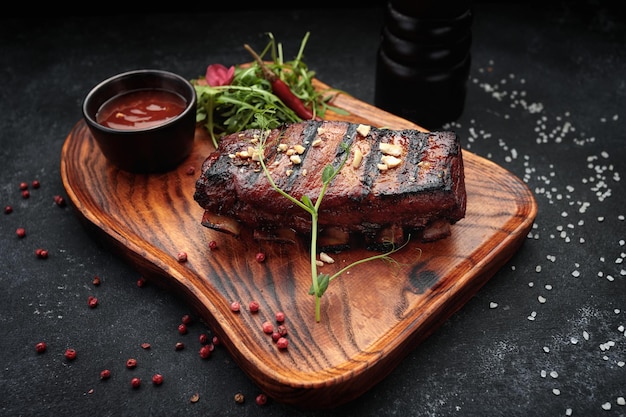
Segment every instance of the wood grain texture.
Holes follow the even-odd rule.
[[[466,217],[452,227],[452,237],[433,243],[413,242],[393,256],[397,265],[376,261],[360,265],[332,283],[322,300],[322,318],[319,323],[314,321],[314,299],[307,294],[311,281],[308,249],[305,241],[291,245],[254,241],[246,231],[239,240],[201,226],[202,210],[192,198],[202,162],[213,148],[203,128],[197,129],[193,153],[178,168],[166,174],[150,175],[131,174],[114,168],[99,151],[84,122],[80,120],[68,135],[61,154],[61,175],[68,197],[82,221],[146,277],[175,290],[189,301],[224,343],[238,364],[260,388],[275,400],[299,407],[320,409],[337,406],[360,396],[390,373],[406,355],[456,311],[512,256],[526,238],[536,215],[537,208],[533,195],[522,181],[500,166],[467,151],[463,152],[468,197]],[[329,114],[326,119],[368,123],[379,127],[423,129],[409,122],[341,93],[333,99],[333,104],[350,112],[350,116]],[[289,348],[281,352],[260,327],[265,320],[273,321],[278,310],[286,312]],[[336,264],[323,266],[322,271],[334,271],[350,262],[372,254],[362,249],[354,249],[335,255]],[[254,299],[262,305],[258,314],[250,314],[246,307]],[[229,309],[232,301],[242,302],[242,311],[236,315]],[[264,263],[257,263],[254,256],[260,250],[268,256]],[[176,257],[181,250],[188,254],[188,262],[180,263]],[[211,240],[218,241],[218,248],[212,251],[207,248]],[[188,167],[196,167],[195,175],[187,174]],[[317,82],[318,89],[329,88],[324,83]]]

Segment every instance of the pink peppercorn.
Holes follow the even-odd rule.
[[[35,349],[37,353],[44,353],[46,350],[47,346],[45,342],[39,342],[35,345]]]
[[[126,367],[129,369],[133,369],[137,367],[137,360],[133,358],[131,358],[126,361]]]
[[[23,191],[23,190],[27,190],[28,188],[28,183],[24,182],[21,182],[19,186],[19,189]]]
[[[14,211],[13,210],[12,206],[8,205],[6,207],[5,205],[4,213],[6,214],[10,214]]]
[[[283,324],[282,324],[277,327],[277,329],[278,333],[282,336],[286,336],[288,332],[287,327]]]
[[[271,322],[267,321],[262,324],[262,329],[264,333],[268,334],[272,334],[272,333],[274,330],[273,325]]]
[[[100,372],[100,379],[103,380],[109,379],[111,376],[111,371],[107,369],[105,369]]]
[[[289,343],[287,338],[283,337],[282,337],[278,339],[276,343],[277,347],[282,350],[287,349]]]
[[[159,386],[157,385],[161,385],[163,383],[164,379],[162,375],[157,373],[153,375],[152,380],[153,384]]]
[[[199,335],[199,342],[204,345],[207,344],[209,339],[207,334],[203,333]]]
[[[183,342],[177,342],[175,345],[175,350],[178,351],[183,350],[185,346]]]
[[[210,345],[204,345],[200,348],[199,353],[200,357],[204,359],[210,358],[212,350],[210,347]]]
[[[72,348],[67,348],[64,354],[67,360],[73,360],[76,358],[77,354],[76,350]]]
[[[187,262],[188,258],[187,253],[183,251],[182,251],[178,253],[177,257],[178,261],[182,263]]]
[[[93,279],[92,284],[95,286],[99,286],[101,282],[101,281],[100,277],[96,276]]]
[[[88,304],[89,308],[93,308],[97,307],[98,303],[98,299],[97,298],[93,296],[89,296],[88,299]]]
[[[217,245],[218,246],[216,241],[214,240],[213,240],[209,242],[208,246],[210,250],[214,250],[217,249]]]
[[[186,324],[182,323],[178,325],[178,332],[181,334],[187,334],[188,331],[187,326]]]
[[[22,192],[22,196],[24,199],[28,199],[30,196],[30,192],[27,190],[23,190]]]
[[[281,311],[277,312],[276,311],[275,318],[278,323],[281,323],[285,321],[285,313]]]
[[[36,257],[40,259],[47,259],[49,254],[48,255],[48,251],[44,249],[38,248],[35,252]]]
[[[145,286],[147,282],[145,278],[142,277],[138,279],[136,283],[138,287],[139,287],[141,288]]]
[[[19,238],[22,238],[26,236],[26,232],[25,228],[21,227],[20,227],[16,229],[16,233]]]
[[[231,311],[235,312],[239,312],[241,307],[240,303],[236,301],[235,301],[231,303],[230,307]]]
[[[257,395],[256,399],[255,400],[256,404],[262,406],[260,405],[265,405],[267,402],[267,397],[266,395],[261,393],[262,394]]]
[[[60,207],[64,207],[66,205],[63,197],[59,195],[55,195],[54,197],[54,201],[56,205]]]
[[[36,189],[40,188],[40,181],[36,180],[33,180],[32,183],[32,187]]]
[[[141,379],[137,377],[135,377],[131,379],[131,386],[136,389],[137,388],[139,388],[141,384]]]
[[[265,261],[266,257],[266,255],[262,252],[258,252],[255,257],[255,258],[257,262],[262,263]]]
[[[217,336],[213,336],[212,341],[212,343],[215,347],[215,345],[219,345],[220,343],[220,341],[218,337]]]
[[[281,335],[278,331],[273,331],[271,335],[273,342],[277,342],[282,336]]]
[[[258,302],[256,301],[251,301],[249,304],[249,311],[253,313],[257,313],[259,309],[260,306]]]

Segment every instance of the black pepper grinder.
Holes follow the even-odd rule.
[[[462,114],[465,103],[471,59],[470,49],[472,40],[471,29],[473,18],[471,0],[388,0],[377,58],[376,70],[375,105],[382,109],[414,122],[427,129],[434,130],[459,118]]]

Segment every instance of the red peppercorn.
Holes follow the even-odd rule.
[[[24,199],[28,199],[30,196],[30,192],[27,190],[23,190],[22,192],[22,196]]]
[[[54,201],[57,206],[62,207],[63,207],[66,205],[63,197],[59,195],[55,195],[54,197]]]
[[[99,286],[101,282],[101,281],[100,277],[96,276],[94,277],[92,282],[94,286]]]
[[[272,333],[274,330],[273,325],[271,322],[267,321],[262,324],[262,326],[263,332],[267,334],[272,334]]]
[[[182,323],[178,325],[178,332],[181,334],[186,334],[188,331],[186,324]]]
[[[214,250],[217,249],[217,245],[218,246],[216,241],[214,240],[213,240],[209,242],[208,246],[210,250]]]
[[[8,205],[6,206],[5,207],[4,212],[5,214],[9,214],[13,212],[13,210],[12,206]]]
[[[278,323],[281,323],[285,321],[285,313],[281,311],[277,312],[276,311],[275,318]]]
[[[187,314],[185,315],[183,315],[182,319],[181,317],[181,322],[184,324],[191,324],[192,322],[193,321],[191,316]]]
[[[28,183],[24,182],[21,182],[19,186],[19,189],[23,191],[23,190],[27,190],[28,188]]]
[[[204,359],[210,358],[212,350],[210,347],[210,345],[204,345],[200,348],[199,353],[200,357]]]
[[[45,342],[39,342],[35,345],[35,349],[37,353],[44,353],[46,350],[47,346]]]
[[[105,369],[100,372],[100,379],[103,380],[109,379],[111,376],[111,371],[107,369]]]
[[[145,286],[147,282],[145,278],[142,277],[138,279],[136,283],[138,287],[139,287],[141,288]]]
[[[256,301],[251,301],[249,304],[249,311],[252,313],[257,313],[259,309],[260,306],[258,302]]]
[[[93,308],[97,307],[98,303],[98,299],[97,298],[93,296],[89,296],[88,299],[88,306],[93,309]]]
[[[47,259],[48,257],[48,251],[44,249],[38,248],[35,252],[36,257],[42,259]]]
[[[187,253],[182,251],[178,253],[177,257],[178,261],[182,263],[187,262],[188,259],[187,254]]]
[[[212,344],[215,346],[215,345],[219,345],[220,343],[219,338],[217,336],[213,336],[212,340]]]
[[[287,349],[289,343],[287,338],[283,337],[282,337],[277,340],[276,344],[279,349],[284,350],[282,349]]]
[[[40,188],[40,181],[38,180],[33,180],[32,183],[32,187],[36,189]]]
[[[262,394],[257,395],[256,399],[255,400],[256,404],[262,406],[260,405],[265,405],[267,402],[267,397],[266,395],[261,393]]]
[[[153,384],[159,386],[157,385],[161,385],[163,383],[164,379],[162,375],[157,373],[153,375],[152,380]]]
[[[132,369],[136,368],[137,364],[137,360],[133,358],[131,358],[126,361],[126,366],[128,369]]]
[[[135,377],[131,379],[131,384],[132,388],[139,388],[141,384],[141,379],[137,377]]]
[[[183,342],[177,342],[175,345],[175,349],[176,351],[183,350],[185,346]]]
[[[76,358],[77,354],[76,350],[72,348],[67,348],[64,354],[67,360],[73,360]]]
[[[256,261],[260,263],[263,263],[265,261],[266,257],[264,253],[260,252],[258,252],[255,257]]]
[[[16,229],[16,233],[19,238],[22,238],[26,236],[26,232],[25,228],[21,227],[20,227]]]
[[[199,335],[199,342],[204,345],[208,343],[208,335],[204,333],[203,333]]]
[[[240,303],[236,301],[235,301],[230,304],[231,311],[235,312],[239,312],[241,307]]]

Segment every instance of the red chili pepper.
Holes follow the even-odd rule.
[[[273,72],[267,67],[258,55],[248,44],[244,44],[244,46],[251,54],[259,65],[263,73],[263,77],[271,83],[273,93],[278,97],[301,118],[305,120],[321,120],[320,116],[315,116],[311,110],[293,93],[287,84],[283,81]]]

